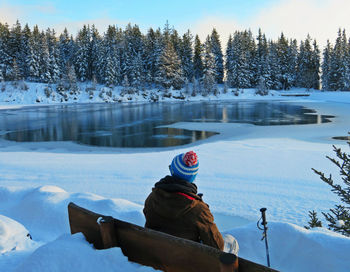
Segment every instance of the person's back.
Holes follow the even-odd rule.
[[[201,241],[205,244],[215,247],[222,250],[224,245],[223,239],[216,226],[212,215],[208,207],[196,193],[184,192],[183,187],[186,181],[180,179],[172,176],[167,176],[155,184],[155,188],[153,188],[151,193],[146,200],[145,205],[144,212],[146,219],[145,227],[160,231],[179,237],[199,242]],[[196,185],[189,183],[191,185]]]
[[[157,182],[145,202],[144,212],[146,219],[145,227],[160,231],[179,237],[203,243],[210,246],[223,250],[224,248],[224,240],[215,223],[208,206],[197,193],[197,187],[193,182],[198,172],[199,165],[196,154],[192,151],[182,154],[175,157],[169,167],[172,176],[167,176]]]

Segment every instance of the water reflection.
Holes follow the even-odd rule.
[[[20,109],[4,110],[0,111],[0,131],[5,139],[22,142],[69,141],[90,145],[114,147],[160,147],[181,145],[208,138],[216,133],[204,131],[195,131],[171,128],[158,127],[178,122],[224,122],[249,123],[257,125],[281,125],[304,124],[315,124],[329,122],[330,116],[317,115],[311,110],[303,107],[281,102],[254,102],[241,101],[237,102],[213,102],[179,103],[117,104],[88,104],[62,105],[43,107],[31,107]]]

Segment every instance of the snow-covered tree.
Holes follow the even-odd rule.
[[[203,55],[203,71],[202,84],[203,88],[202,91],[202,95],[206,96],[206,95],[214,93],[214,92],[216,85],[216,79],[217,79],[215,57],[212,51],[211,41],[209,36],[208,36],[205,43],[204,42]]]
[[[83,82],[89,78],[89,70],[90,56],[89,52],[90,44],[90,30],[89,26],[84,25],[83,27],[78,33],[75,44],[75,51],[74,64],[78,80]]]
[[[259,31],[257,38],[257,42],[256,61],[256,77],[258,80],[258,87],[260,86],[261,89],[262,84],[268,89],[272,88],[271,76],[271,72],[269,63],[268,59],[269,55],[269,50],[267,41],[265,36],[266,35],[261,32],[260,28]]]
[[[146,36],[144,55],[145,53],[145,73],[146,81],[150,84],[155,83],[157,74],[160,72],[160,63],[163,50],[164,46],[163,45],[163,39],[161,31],[158,28],[155,32],[152,28],[150,28]]]
[[[256,81],[255,77],[256,73],[255,52],[256,50],[254,40],[250,31],[240,32],[236,31],[231,39],[229,39],[226,52],[226,67],[228,68],[227,73],[227,82],[229,87],[236,88],[248,88],[254,86]]]
[[[322,89],[325,90],[329,90],[330,88],[329,84],[330,76],[330,60],[332,53],[332,47],[328,39],[327,41],[327,46],[324,48],[323,53],[322,72],[321,81],[322,79]]]
[[[175,89],[182,89],[184,82],[183,72],[181,68],[181,63],[179,59],[171,42],[168,42],[164,49],[164,50],[161,56],[160,63],[160,69],[158,74],[156,78],[156,82],[166,88],[170,88],[171,86]]]
[[[220,37],[215,28],[212,31],[210,38],[211,49],[213,56],[214,54],[215,66],[215,75],[216,73],[215,79],[217,83],[223,83],[224,71],[224,66],[223,55],[221,46]]]
[[[180,47],[180,54],[179,56],[181,60],[182,69],[184,73],[185,78],[189,81],[192,79],[194,73],[193,60],[193,55],[192,40],[193,38],[189,30],[183,35],[182,40]]]
[[[197,80],[202,78],[203,76],[203,70],[202,51],[202,45],[198,35],[196,35],[195,38],[194,48],[193,65],[193,70],[194,76]]]
[[[11,57],[9,45],[10,33],[9,26],[6,24],[1,24],[0,22],[0,69],[2,70],[3,76],[5,80],[9,80],[11,76],[12,72],[13,58]]]
[[[315,40],[312,45],[311,37],[308,35],[305,41],[301,42],[299,55],[298,58],[298,67],[297,86],[304,87],[308,89],[312,88],[319,89],[319,84],[320,86],[319,80],[320,58],[319,54],[320,54]]]
[[[73,63],[74,49],[74,42],[73,38],[69,35],[68,30],[65,28],[63,32],[60,34],[58,43],[59,59],[59,63],[58,63],[60,71],[60,75],[64,73],[67,66]]]

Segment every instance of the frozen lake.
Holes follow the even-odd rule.
[[[218,133],[202,129],[169,127],[170,125],[181,122],[210,123],[238,123],[253,124],[259,126],[286,125],[315,124],[330,122],[330,116],[324,115],[316,115],[314,110],[300,105],[278,101],[256,101],[242,100],[240,101],[221,101],[161,103],[133,104],[77,104],[34,107],[26,107],[18,109],[6,109],[0,111],[0,131],[4,139],[19,142],[35,142],[68,141],[88,145],[110,147],[167,147],[183,145],[206,139]]]

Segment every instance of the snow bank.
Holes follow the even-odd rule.
[[[14,250],[22,250],[26,248],[30,245],[31,241],[29,236],[29,232],[24,226],[12,219],[7,217],[0,214],[0,253],[2,254]]]
[[[350,271],[350,261],[348,257],[350,250],[350,238],[335,233],[323,228],[317,228],[310,230],[292,224],[286,223],[268,222],[268,239],[271,267],[283,271]],[[261,241],[262,235],[262,231],[258,230],[256,224],[250,224],[243,227],[233,229],[227,232],[235,237],[239,242],[240,250],[239,255],[247,259],[266,265],[266,257],[265,242]]]
[[[151,268],[139,265],[139,264],[128,262],[127,257],[125,257],[119,248],[113,248],[106,250],[96,250],[87,242],[82,234],[79,233],[72,236],[67,234],[61,236],[57,239],[42,246],[35,251],[17,267],[14,271],[18,272],[57,271],[91,272],[102,271],[106,272],[111,271],[118,271],[122,272],[127,271],[143,272],[152,271],[157,271]]]
[[[34,240],[46,242],[56,238],[60,234],[70,232],[69,227],[67,206],[69,202],[73,202],[86,208],[96,212],[117,217],[124,220],[138,224],[142,224],[144,220],[142,212],[143,207],[126,200],[120,199],[107,199],[94,194],[82,193],[71,194],[56,186],[42,186],[32,189],[10,189],[6,187],[0,187],[0,201],[3,205],[0,206],[0,214],[4,214],[22,223],[28,229]]]
[[[70,201],[96,212],[108,215],[140,225],[144,225],[144,219],[142,215],[142,206],[122,199],[108,199],[92,194],[77,194],[69,193],[56,186],[43,186],[33,189],[17,189],[6,187],[0,187],[0,199],[6,208],[0,207],[1,213],[6,212],[8,217],[0,216],[0,230],[8,236],[7,242],[3,243],[0,237],[0,246],[6,248],[7,254],[0,255],[0,270],[5,267],[7,271],[74,271],[78,272],[97,271],[153,271],[153,269],[128,262],[127,258],[123,255],[119,248],[114,248],[106,250],[95,250],[84,238],[82,234],[70,235],[68,221],[67,206]],[[268,237],[271,263],[272,267],[285,271],[350,271],[350,261],[347,255],[350,250],[350,239],[322,228],[307,230],[292,224],[284,223],[269,222]],[[225,232],[230,234],[237,238],[240,246],[239,256],[266,265],[265,244],[261,241],[262,231],[258,230],[255,224],[250,223],[240,227],[231,229]],[[26,236],[29,229],[33,236],[33,241],[29,240]],[[40,239],[47,239],[39,244],[32,246]],[[25,226],[23,226],[9,218],[15,218]],[[26,254],[21,255],[19,250],[27,250]],[[12,260],[11,266],[5,264]],[[8,239],[15,236],[14,240]],[[12,250],[16,246],[16,250]]]

